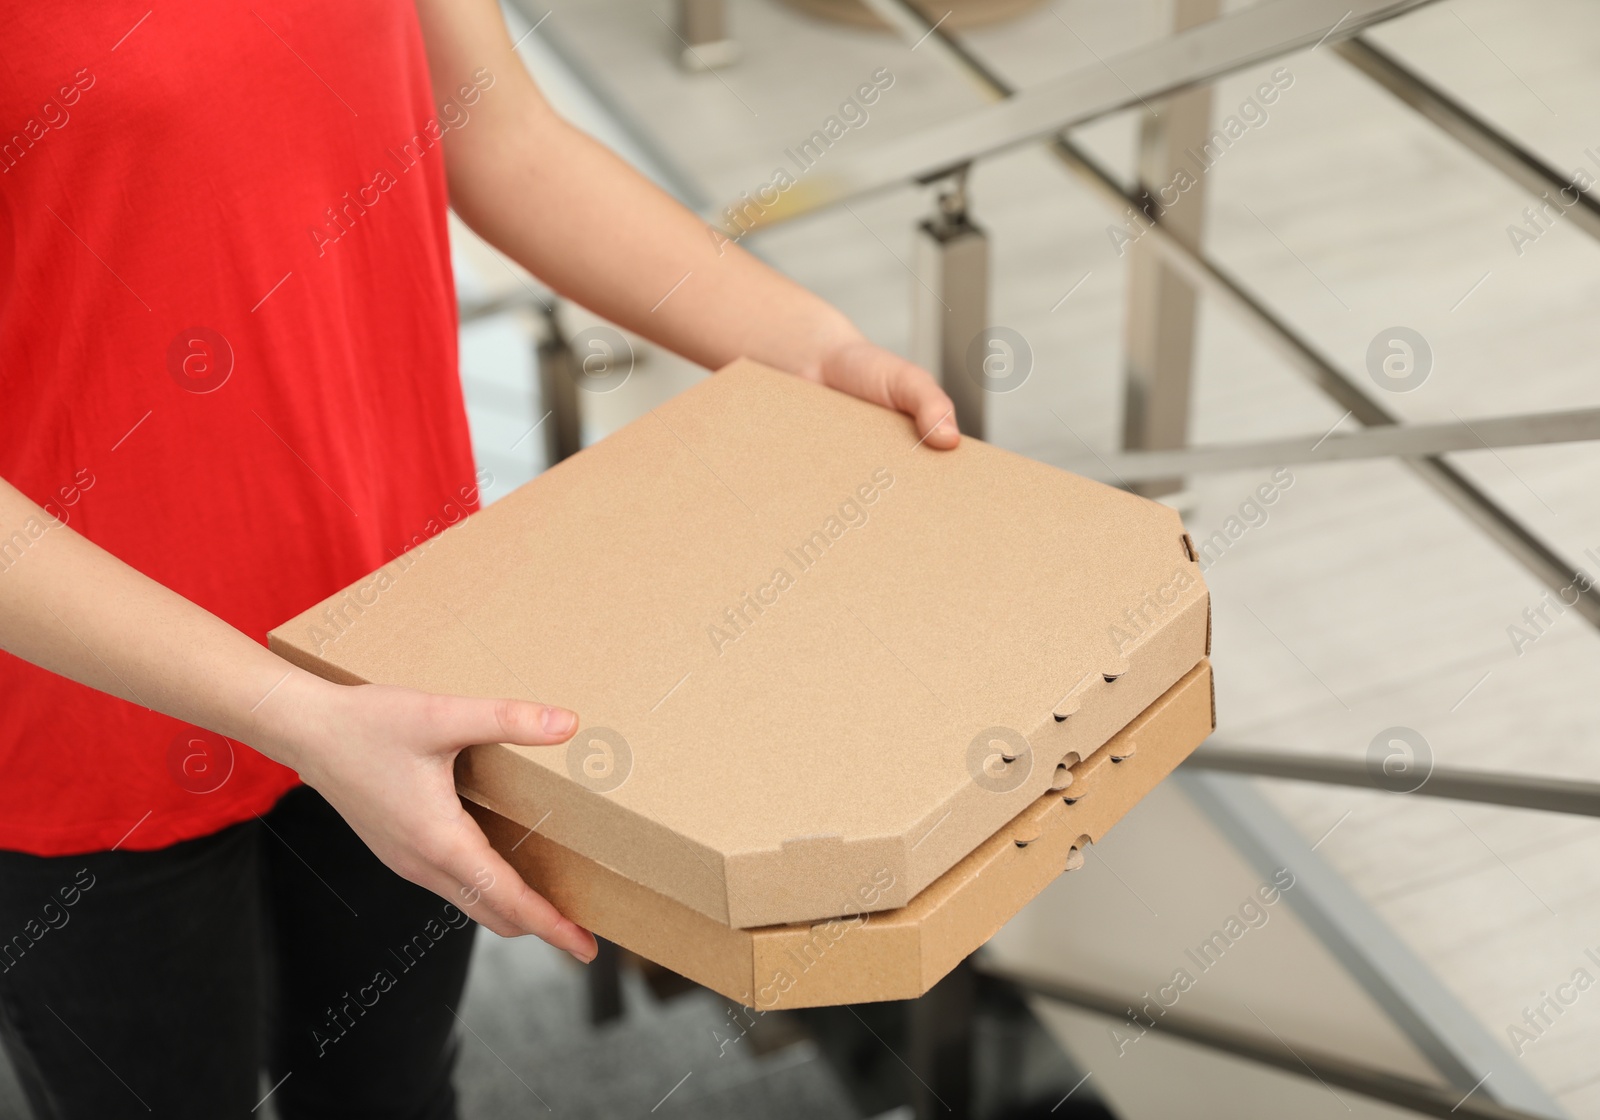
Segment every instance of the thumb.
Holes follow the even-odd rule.
[[[523,745],[541,745],[558,744],[569,739],[578,726],[578,715],[567,709],[524,700],[453,697],[444,719],[443,732],[453,744],[459,747],[492,742],[502,742]]]
[[[946,397],[943,407],[936,401],[925,401],[918,409],[915,422],[917,430],[929,446],[942,449],[949,449],[957,446],[961,438],[953,408]]]
[[[960,435],[952,400],[927,371],[909,362],[899,361],[891,376],[889,386],[890,404],[897,410],[912,416],[920,440],[935,448],[946,449],[953,448],[959,443]]]

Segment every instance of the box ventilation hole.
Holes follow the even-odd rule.
[[[1073,777],[1070,767],[1064,762],[1056,766],[1050,787],[1051,791],[1062,791],[1071,785]]]
[[[1122,676],[1121,672],[1116,674],[1102,674],[1104,681],[1109,684],[1114,683]]]
[[[1012,836],[1015,846],[1023,849],[1039,837],[1042,830],[1037,820],[1027,820],[1014,830]]]
[[[1085,858],[1083,853],[1076,845],[1069,850],[1064,870],[1067,871],[1073,871],[1079,869],[1084,865]]]
[[[1116,748],[1110,754],[1110,761],[1113,763],[1120,763],[1135,754],[1137,749],[1137,742],[1131,741]]]
[[[1196,554],[1192,538],[1187,532],[1181,534],[1180,541],[1182,548],[1187,559],[1191,563],[1196,562]]]

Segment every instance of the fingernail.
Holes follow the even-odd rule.
[[[587,945],[579,949],[568,949],[569,954],[581,963],[586,965],[592,962],[598,955],[598,942],[590,933]]]
[[[569,733],[576,727],[577,719],[576,714],[563,708],[547,707],[544,712],[542,722],[544,729],[547,733],[560,735]]]

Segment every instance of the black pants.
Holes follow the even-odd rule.
[[[385,869],[319,795],[304,786],[289,793],[264,817],[161,850],[47,858],[0,851],[0,1034],[40,1120],[192,1117],[203,1120],[249,1119],[263,1097],[262,1070],[283,1120],[329,1117],[434,1120],[454,1117],[455,1012],[463,989],[475,926],[460,910]]]

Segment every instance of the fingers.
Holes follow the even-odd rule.
[[[824,384],[902,413],[914,419],[920,442],[939,449],[955,448],[959,443],[960,435],[952,401],[927,370],[863,339],[858,339],[835,350],[824,361],[820,378]]]
[[[480,923],[499,935],[510,937],[530,933],[586,964],[593,960],[599,949],[593,935],[566,917],[524,882],[515,869],[492,847],[474,821],[463,810],[456,847],[439,871],[446,889],[431,888],[449,898]]]
[[[439,697],[441,730],[454,748],[481,743],[502,742],[524,745],[545,745],[561,743],[570,738],[579,723],[576,714],[566,709],[527,701],[508,699],[491,700],[460,697]]]
[[[960,437],[953,402],[927,371],[906,361],[891,374],[890,395],[894,408],[913,417],[919,436],[929,446],[944,450],[959,445]]]

